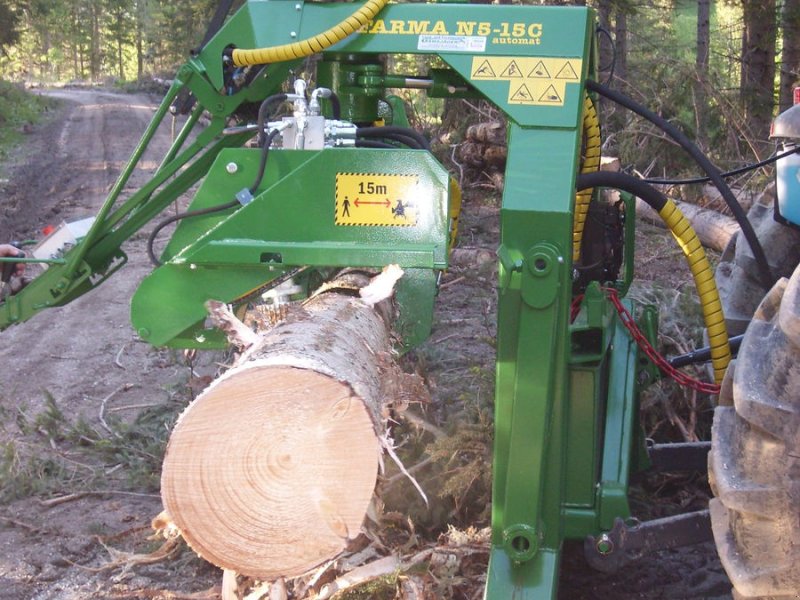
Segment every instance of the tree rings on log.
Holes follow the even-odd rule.
[[[360,399],[354,396],[348,385],[312,371],[290,367],[259,367],[256,363],[233,378],[223,378],[183,415],[172,434],[164,465],[162,496],[165,508],[189,545],[211,564],[264,579],[302,574],[343,550],[350,539],[358,535],[375,487],[380,450],[371,418]]]
[[[188,544],[205,559],[219,567],[261,579],[298,576],[339,554],[359,534],[375,489],[382,448],[387,444],[385,423],[390,407],[407,402],[408,394],[419,395],[415,377],[403,374],[392,358],[389,327],[378,311],[360,298],[353,297],[349,287],[339,283],[290,310],[284,321],[256,337],[234,366],[213,383],[183,412],[171,435],[163,464],[161,490],[164,508]]]

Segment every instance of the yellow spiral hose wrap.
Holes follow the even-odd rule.
[[[701,244],[689,222],[671,200],[667,200],[659,214],[680,246],[688,262],[698,294],[708,335],[715,381],[720,384],[731,358],[728,336],[721,304],[712,269]]]
[[[594,172],[599,170],[601,161],[601,136],[599,118],[594,103],[587,94],[584,98],[583,117],[583,137],[584,141],[583,160],[581,170],[582,174]],[[593,193],[593,188],[587,188],[577,193],[573,224],[573,262],[577,262],[580,258],[581,244],[585,223]]]
[[[291,43],[267,48],[246,50],[240,49],[234,49],[232,53],[233,64],[238,67],[283,62],[306,57],[324,50],[343,40],[355,32],[364,27],[388,4],[388,0],[368,0],[365,4],[355,12],[344,20],[324,32],[307,39]]]

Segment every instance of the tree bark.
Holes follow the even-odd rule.
[[[707,147],[706,85],[708,81],[710,38],[710,0],[698,0],[697,17],[696,50],[696,80],[694,88],[695,95],[696,129],[696,136],[700,147]]]
[[[782,45],[779,92],[779,103],[781,112],[791,107],[793,102],[793,87],[800,82],[800,0],[784,0],[781,16],[782,34]]]
[[[743,15],[744,25],[742,37],[741,97],[746,119],[749,123],[753,135],[756,139],[766,141],[768,137],[774,103],[776,26],[776,13],[775,0],[743,0]]]
[[[619,6],[616,11],[615,31],[616,51],[615,77],[623,86],[628,84],[628,70],[627,66],[628,50],[628,34],[627,15]]]
[[[374,492],[382,448],[387,446],[386,419],[390,407],[422,392],[415,377],[403,374],[392,359],[389,328],[379,312],[362,300],[334,288],[289,311],[288,316],[243,353],[236,365],[209,386],[182,414],[170,438],[163,466],[161,494],[166,511],[190,546],[205,559],[222,568],[268,580],[299,575],[339,554],[359,534]]]
[[[614,50],[612,40],[605,39],[601,36],[599,40],[599,63],[598,68],[601,80],[606,80],[611,70],[614,59]],[[603,28],[610,36],[612,29],[611,18],[612,4],[612,0],[598,0],[598,16],[599,26]]]

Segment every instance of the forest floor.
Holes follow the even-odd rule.
[[[65,600],[97,598],[219,598],[220,571],[197,557],[188,548],[155,539],[149,523],[162,510],[157,488],[162,451],[175,416],[216,373],[221,356],[207,355],[188,363],[181,353],[156,349],[138,340],[129,323],[129,301],[140,280],[149,272],[144,231],[124,245],[130,263],[102,286],[64,307],[44,311],[29,321],[0,333],[0,568],[0,600]],[[487,526],[487,511],[496,319],[494,252],[500,232],[498,206],[474,190],[468,193],[461,224],[460,250],[446,276],[437,302],[434,331],[429,341],[409,358],[409,363],[429,380],[433,399],[423,416],[442,430],[458,433],[472,454],[463,460],[479,469],[474,482],[459,489],[454,479],[434,491],[431,512],[416,524],[417,544],[435,543],[443,519],[450,519],[462,528]],[[95,214],[153,114],[155,98],[96,90],[62,90],[45,92],[63,101],[46,122],[33,128],[0,175],[0,240],[40,238],[43,226]],[[651,554],[612,576],[593,572],[583,560],[580,542],[568,543],[563,556],[559,597],[566,599],[729,599],[731,589],[711,543]],[[708,492],[701,477],[645,478],[634,489],[634,510],[644,518],[704,507]],[[671,292],[687,286],[690,278],[665,231],[643,227],[638,235],[639,277]],[[449,584],[424,597],[479,598],[489,547],[477,543],[466,562],[454,570]],[[126,187],[129,192],[148,181],[169,143],[171,133],[167,122]],[[386,507],[409,495],[399,488],[386,491]],[[701,423],[708,423],[710,407],[698,408]],[[655,417],[653,429],[668,433]],[[431,451],[447,452],[446,443]]]

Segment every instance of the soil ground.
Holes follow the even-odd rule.
[[[128,303],[139,281],[149,272],[143,232],[126,244],[130,264],[100,287],[63,308],[44,311],[31,320],[0,333],[0,450],[0,599],[69,600],[95,598],[218,598],[220,572],[180,546],[163,559],[158,553],[162,541],[150,539],[150,520],[162,510],[158,494],[158,446],[163,444],[174,416],[216,371],[218,356],[206,356],[189,364],[180,354],[154,349],[138,340],[129,324]],[[156,99],[142,95],[123,95],[97,90],[47,91],[62,101],[48,122],[35,128],[2,174],[4,182],[0,198],[0,240],[40,238],[43,225],[95,214],[153,114]],[[499,229],[497,207],[472,199],[466,204],[461,226],[461,244],[470,260],[449,270],[436,307],[436,326],[430,341],[415,354],[417,366],[431,383],[434,400],[427,413],[440,425],[468,404],[475,415],[491,406],[495,332],[494,255]],[[730,587],[711,543],[658,553],[609,576],[594,572],[584,563],[579,542],[565,547],[559,597],[566,599],[728,599]],[[704,505],[704,486],[692,479],[648,482],[636,489],[646,517]],[[646,256],[642,275],[672,289],[688,281],[665,231],[644,229],[638,240]],[[171,139],[168,123],[158,133],[152,150],[128,183],[129,191],[146,182]],[[479,525],[485,525],[486,513],[472,515]],[[474,586],[461,597],[473,597],[480,589]]]

